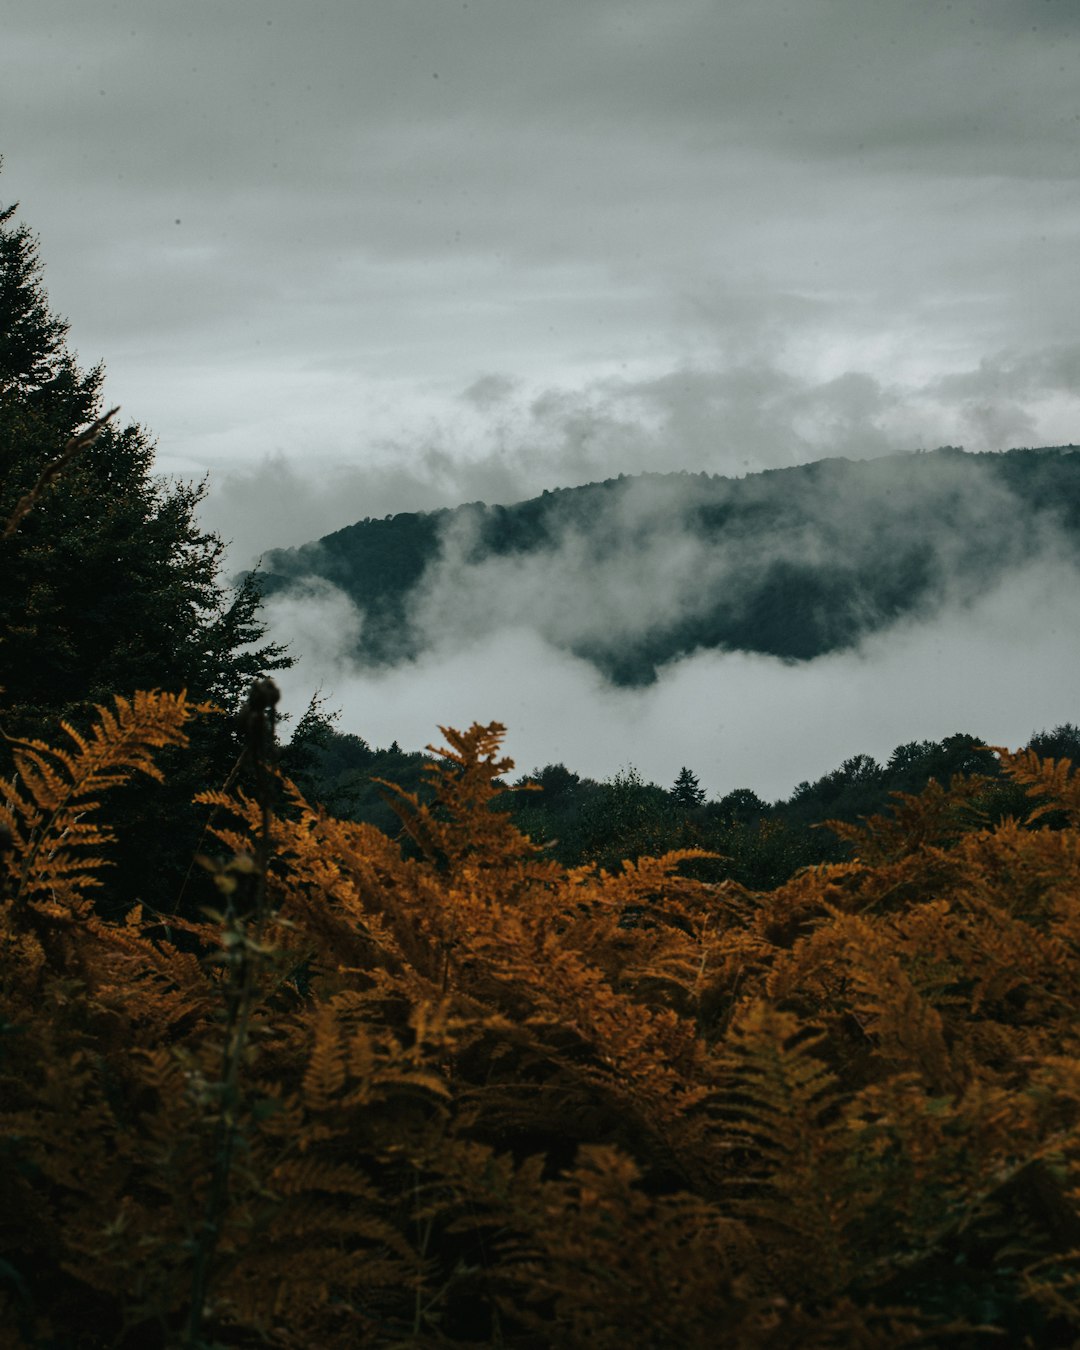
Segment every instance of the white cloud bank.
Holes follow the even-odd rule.
[[[346,597],[328,587],[302,600],[272,599],[266,610],[273,638],[293,642],[299,664],[281,676],[286,708],[298,716],[318,685],[341,712],[340,727],[383,747],[394,740],[411,749],[439,739],[438,726],[497,720],[508,725],[507,749],[522,772],[559,760],[575,771],[602,779],[631,762],[648,778],[668,785],[686,763],[714,796],[745,785],[769,800],[788,795],[799,780],[816,778],[856,752],[883,758],[899,743],[967,731],[999,744],[1020,745],[1036,730],[1079,718],[1076,676],[1080,655],[1080,587],[1075,569],[1046,560],[1018,571],[971,605],[952,604],[930,621],[899,624],[850,651],[798,664],[746,653],[701,653],[667,667],[655,685],[639,690],[614,689],[588,664],[555,649],[527,627],[503,627],[465,649],[434,649],[421,660],[378,675],[359,670],[347,656],[357,617]]]

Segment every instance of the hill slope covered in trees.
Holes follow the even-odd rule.
[[[799,661],[846,648],[900,620],[930,617],[945,604],[972,602],[1019,568],[1046,560],[1080,563],[1080,449],[1072,446],[973,455],[952,447],[867,461],[829,460],[732,479],[702,474],[649,474],[558,490],[508,507],[475,503],[448,510],[366,519],[299,548],[271,551],[264,559],[264,590],[267,596],[330,584],[344,592],[364,615],[354,657],[364,665],[391,665],[449,640],[467,642],[524,621],[554,646],[589,660],[617,685],[647,685],[663,664],[702,649],[745,650]]]

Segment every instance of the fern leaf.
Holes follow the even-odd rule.
[[[130,700],[117,696],[115,713],[98,704],[97,720],[87,738],[66,727],[76,749],[53,748],[37,740],[11,740],[17,775],[16,785],[0,781],[0,796],[19,829],[14,832],[17,865],[16,896],[49,889],[70,896],[89,883],[89,874],[103,860],[83,854],[81,867],[72,865],[72,853],[110,842],[113,835],[104,827],[80,819],[98,808],[98,794],[119,785],[137,772],[161,779],[153,758],[155,750],[188,743],[183,727],[196,712],[208,711],[208,705],[191,705],[184,694],[139,691]]]
[[[1055,810],[1063,810],[1072,825],[1080,824],[1080,780],[1069,758],[1043,758],[1030,749],[1013,753],[1001,747],[991,747],[997,754],[1006,776],[1026,789],[1027,795],[1041,803],[1031,810],[1029,820],[1035,820]]]
[[[747,1152],[736,1187],[742,1194],[735,1202],[738,1213],[773,1232],[780,1249],[791,1248],[816,1265],[803,1271],[802,1280],[821,1291],[845,1288],[858,1261],[848,1233],[874,1197],[850,1176],[846,1164],[846,1130],[840,1114],[843,1099],[838,1079],[815,1054],[825,1035],[761,1000],[752,1000],[740,1008],[726,1036],[723,1054],[728,1076],[721,1112],[730,1120],[731,1140]],[[788,1269],[797,1269],[789,1257]]]
[[[313,1111],[324,1111],[328,1109],[341,1092],[346,1080],[346,1049],[334,1008],[321,1008],[315,1019],[313,1029],[313,1041],[303,1079],[303,1090],[305,1102]]]

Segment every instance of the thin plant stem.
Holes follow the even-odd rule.
[[[220,1110],[214,1136],[214,1163],[205,1215],[196,1242],[188,1317],[184,1345],[194,1350],[202,1344],[201,1334],[212,1267],[228,1207],[231,1168],[239,1129],[240,1077],[255,994],[255,952],[247,937],[245,921],[237,914],[231,896],[225,913],[225,932],[231,931],[237,940],[232,944],[220,1089]],[[244,755],[254,766],[261,825],[256,842],[256,868],[253,911],[256,948],[261,946],[267,906],[267,876],[271,853],[271,839],[273,774],[269,763],[273,752],[276,709],[280,694],[273,680],[261,679],[254,684],[238,719],[247,739]]]

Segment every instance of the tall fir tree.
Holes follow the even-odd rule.
[[[139,688],[186,689],[191,697],[234,712],[254,678],[292,664],[282,646],[264,642],[257,583],[249,576],[235,591],[221,584],[225,542],[200,527],[196,513],[206,485],[168,481],[154,473],[154,445],[141,425],[105,425],[94,440],[65,457],[65,446],[102,413],[103,366],[82,370],[67,344],[68,324],[50,310],[36,238],[10,207],[0,209],[0,535],[11,525],[0,547],[0,728],[6,737],[54,736],[60,719],[83,725],[95,704]],[[194,790],[224,781],[239,749],[231,717],[207,718],[183,760],[177,759],[165,789],[154,794],[131,792],[121,811],[132,843],[109,890],[124,903],[137,898],[166,908],[179,887],[203,825],[189,800]],[[0,747],[5,772],[11,754]]]
[[[671,796],[680,805],[686,807],[695,807],[703,804],[706,797],[705,791],[701,787],[697,777],[688,767],[682,766],[671,790]]]

